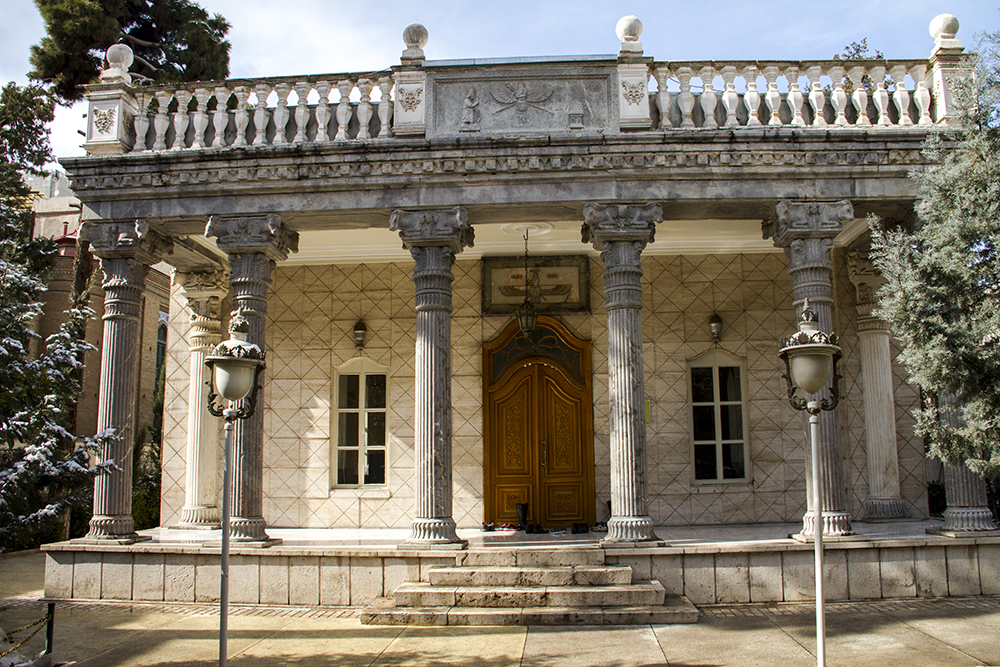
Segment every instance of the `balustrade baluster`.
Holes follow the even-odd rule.
[[[856,65],[848,70],[848,75],[853,85],[853,93],[851,97],[854,105],[858,112],[857,119],[855,123],[856,127],[869,127],[872,125],[868,115],[868,92],[864,87],[864,76],[866,72],[864,65]]]
[[[722,101],[727,113],[725,124],[726,127],[733,127],[739,125],[737,113],[739,102],[739,97],[735,87],[735,79],[737,75],[737,71],[735,65],[728,65],[722,68],[721,73],[724,83],[724,91],[722,95]]]
[[[668,90],[668,85],[670,74],[669,68],[665,67],[660,67],[655,70],[654,74],[657,84],[656,104],[660,114],[659,123],[659,129],[664,130],[672,129],[673,125],[670,117],[672,105],[673,96]]]
[[[717,96],[714,90],[713,79],[714,81],[714,68],[710,66],[706,65],[699,71],[699,76],[702,81],[702,92],[700,102],[704,115],[703,128],[717,128],[718,124],[715,115],[715,111],[717,104]]]
[[[308,95],[313,86],[307,82],[297,82],[294,87],[298,99],[295,112],[296,132],[294,139],[294,143],[305,143],[306,139],[306,132],[309,115],[309,110],[307,102]]]
[[[813,120],[811,125],[814,127],[822,127],[828,124],[825,117],[824,111],[826,103],[826,94],[822,87],[821,78],[823,73],[821,66],[815,65],[808,68],[806,72],[806,76],[810,83],[810,89],[808,95],[808,100],[813,112]]]
[[[885,67],[881,65],[875,65],[871,67],[870,75],[874,85],[872,95],[878,114],[877,127],[888,127],[892,125],[889,115],[889,94],[885,85]]]
[[[170,125],[168,112],[170,100],[172,96],[169,91],[157,91],[155,94],[158,106],[157,112],[153,120],[155,136],[152,150],[165,150],[167,147],[165,142],[168,129]]]
[[[743,73],[746,83],[747,90],[744,95],[744,104],[748,112],[748,119],[747,126],[759,126],[762,124],[758,116],[761,97],[757,88],[757,83],[758,69],[754,64],[746,67]]]
[[[271,145],[283,145],[287,143],[286,128],[289,117],[288,102],[288,96],[292,89],[292,85],[285,83],[280,83],[275,85],[274,89],[277,95],[277,105],[274,111],[273,116],[275,127],[275,134]]]
[[[229,124],[228,102],[232,92],[226,87],[220,86],[215,88],[216,109],[213,114],[213,123],[215,134],[211,148],[221,148],[225,146],[225,131]]]
[[[767,125],[774,126],[779,126],[783,124],[780,117],[781,95],[777,83],[777,79],[779,75],[779,67],[771,65],[764,68],[763,73],[767,86],[767,90],[765,94],[765,102],[770,112],[770,118]]]
[[[146,150],[146,137],[149,125],[148,108],[149,99],[141,91],[136,94],[137,107],[138,111],[133,120],[133,126],[135,133],[135,141],[130,152],[140,152]]]
[[[328,124],[330,116],[329,103],[329,95],[331,88],[329,81],[319,81],[316,85],[316,89],[319,97],[315,112],[317,123],[317,129],[314,141],[318,143],[325,143],[329,141]]]
[[[234,90],[237,100],[235,116],[236,135],[232,146],[242,147],[247,145],[246,132],[249,121],[249,117],[247,111],[247,104],[250,92],[249,88],[245,86],[236,86]]]
[[[690,128],[695,127],[692,116],[692,113],[695,101],[695,97],[690,89],[690,81],[693,75],[692,69],[688,67],[680,67],[677,72],[677,76],[680,82],[680,92],[678,98],[678,105],[682,115],[681,128]]]
[[[831,68],[829,73],[833,83],[833,89],[831,93],[831,103],[835,111],[836,117],[833,125],[840,127],[845,127],[849,125],[846,115],[846,111],[848,103],[848,97],[845,89],[843,80],[844,74],[844,68],[840,66],[835,66]]]
[[[927,69],[925,63],[911,67],[910,74],[915,81],[914,98],[919,110],[918,121],[918,125],[928,125],[933,123],[930,110],[931,100],[931,95],[928,87],[926,78],[927,74]]]
[[[186,147],[186,134],[190,119],[188,112],[188,106],[193,94],[186,90],[180,89],[175,92],[175,97],[178,104],[173,120],[175,135],[171,149],[178,150]]]
[[[789,88],[786,99],[791,113],[791,120],[790,125],[795,126],[804,126],[806,125],[802,110],[804,98],[799,82],[800,72],[798,66],[791,65],[787,67],[784,72]]]
[[[893,80],[894,87],[894,91],[892,95],[892,100],[899,113],[899,120],[898,125],[903,126],[912,126],[913,122],[909,114],[909,110],[910,96],[905,84],[906,68],[902,65],[894,65],[890,70],[890,76]]]
[[[210,91],[204,88],[196,88],[194,94],[196,102],[196,108],[192,122],[194,133],[193,141],[191,148],[202,148],[205,146],[204,141],[208,120],[206,112],[208,100],[212,97]]]
[[[351,114],[350,101],[349,97],[353,87],[353,83],[349,80],[345,80],[338,83],[338,89],[340,93],[340,99],[337,106],[336,115],[338,125],[335,137],[335,141],[348,141],[348,127]]]
[[[369,123],[372,115],[371,100],[371,93],[374,86],[373,82],[368,79],[360,79],[358,82],[358,87],[360,94],[360,100],[357,111],[359,126],[358,134],[356,139],[366,139],[370,138]]]
[[[258,83],[254,90],[257,101],[254,112],[255,132],[255,137],[253,141],[253,145],[264,145],[267,143],[266,138],[266,129],[268,121],[267,110],[267,99],[271,90],[271,86],[266,83]]]
[[[381,95],[378,110],[378,115],[380,123],[380,128],[378,138],[389,138],[390,112],[392,108],[390,94],[392,87],[392,81],[391,77],[384,77],[378,80],[378,84]]]

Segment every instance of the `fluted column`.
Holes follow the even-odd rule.
[[[610,416],[611,494],[612,515],[608,521],[607,542],[656,540],[648,510],[645,473],[644,378],[641,321],[642,296],[640,255],[646,244],[653,241],[656,223],[662,220],[662,211],[659,203],[608,205],[590,203],[584,206],[583,242],[590,242],[600,251],[604,267],[605,303],[608,319],[608,351]]]
[[[960,533],[998,530],[992,513],[988,505],[985,481],[965,465],[953,465],[944,463],[947,508],[944,513],[944,523],[940,531]],[[958,429],[962,423],[953,396],[939,397],[939,412],[941,419],[947,422],[954,429]]]
[[[149,267],[159,261],[161,253],[169,247],[169,242],[149,229],[144,220],[118,223],[86,223],[81,236],[90,241],[93,254],[100,258],[105,296],[97,432],[114,429],[115,437],[100,449],[99,461],[114,461],[118,469],[95,477],[93,508],[87,539],[129,542],[137,540],[132,517],[132,468],[133,446],[136,435],[136,395],[138,380],[138,364],[141,353],[141,300]]]
[[[467,221],[467,209],[457,207],[452,209],[414,212],[395,210],[390,217],[390,229],[398,232],[405,248],[409,250],[415,262],[414,270],[416,325],[415,376],[415,507],[410,542],[422,544],[460,544],[453,518],[450,319],[452,310],[452,268],[455,256],[474,242],[474,231]]]
[[[186,456],[185,504],[182,508],[179,526],[189,528],[219,527],[219,510],[217,506],[218,452],[218,420],[211,416],[206,408],[210,373],[205,364],[205,356],[221,341],[220,302],[228,291],[230,276],[227,270],[203,272],[178,272],[174,274],[175,284],[179,285],[188,302],[191,328],[189,336],[190,358],[190,372],[188,406],[188,426]]]
[[[844,222],[853,219],[853,205],[847,200],[827,203],[810,202],[806,203],[779,202],[774,216],[763,222],[764,238],[772,238],[776,247],[784,248],[793,282],[793,306],[797,314],[801,310],[804,300],[808,298],[810,307],[817,316],[820,330],[832,334],[832,264],[830,255],[834,239],[842,230]],[[851,518],[846,509],[846,496],[843,481],[839,412],[839,408],[820,414],[819,431],[819,450],[823,491],[823,535],[833,537],[851,534]],[[807,510],[803,518],[802,536],[813,536],[812,483],[810,449],[806,446]],[[808,423],[808,415],[803,411],[803,421]],[[829,391],[829,385],[821,393]]]
[[[887,322],[872,314],[878,302],[876,292],[885,281],[866,255],[853,252],[848,255],[849,276],[857,291],[857,321],[861,362],[866,440],[868,483],[868,494],[864,502],[865,518],[869,520],[891,520],[908,516],[902,502],[900,492],[889,326]]]
[[[237,215],[213,216],[207,224],[205,236],[216,236],[218,247],[228,254],[231,270],[231,284],[233,293],[232,314],[240,313],[247,319],[250,329],[248,341],[266,350],[265,327],[268,291],[276,262],[287,258],[289,251],[296,252],[298,247],[298,234],[286,228],[277,214],[245,216]],[[241,542],[269,542],[263,515],[263,394],[257,397],[256,408],[252,416],[235,422],[233,447],[231,540]]]

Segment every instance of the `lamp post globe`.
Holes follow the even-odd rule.
[[[212,372],[213,387],[218,394],[227,401],[236,402],[244,399],[253,387],[258,368],[264,363],[264,355],[258,346],[247,341],[249,330],[249,324],[243,316],[237,315],[230,320],[230,338],[220,343],[205,360]]]

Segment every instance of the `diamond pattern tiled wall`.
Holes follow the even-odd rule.
[[[658,525],[797,521],[805,509],[805,436],[802,416],[787,405],[776,340],[794,330],[790,280],[783,254],[645,256],[643,343],[647,398],[652,409],[648,432],[647,487],[651,517]],[[412,268],[409,264],[278,267],[269,301],[267,382],[265,392],[265,519],[273,526],[404,527],[411,521],[413,496],[414,328]],[[748,370],[751,482],[723,485],[693,484],[686,367],[689,360],[713,348],[707,320],[714,311],[725,321],[720,348],[744,361]],[[454,517],[460,526],[477,526],[481,520],[483,491],[482,343],[498,335],[510,318],[481,315],[481,263],[460,258],[455,265],[452,329],[453,463]],[[361,353],[389,368],[389,480],[386,490],[331,489],[330,412],[333,370]],[[847,278],[842,251],[835,260],[836,325],[844,343],[845,399],[842,410],[845,484],[852,514],[859,512],[866,491],[864,437],[853,289]],[[605,518],[610,489],[606,314],[603,305],[602,263],[592,256],[590,266],[592,313],[559,317],[575,335],[592,341],[596,505],[598,520]],[[183,500],[187,397],[187,319],[171,317],[164,444],[163,523],[176,523]],[[899,421],[900,473],[904,496],[916,517],[927,514],[922,443],[913,437],[909,411],[918,400],[902,369],[896,368],[895,385]],[[350,331],[359,317],[368,325],[368,337],[363,353],[355,348]],[[185,304],[174,294],[171,312],[185,313]]]

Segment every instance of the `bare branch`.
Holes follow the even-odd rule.
[[[133,54],[133,58],[152,70],[160,73],[161,69],[157,67],[144,58],[136,54]]]
[[[123,38],[135,44],[152,48],[159,48],[162,46],[160,43],[156,43],[145,41],[123,32],[119,35]]]

